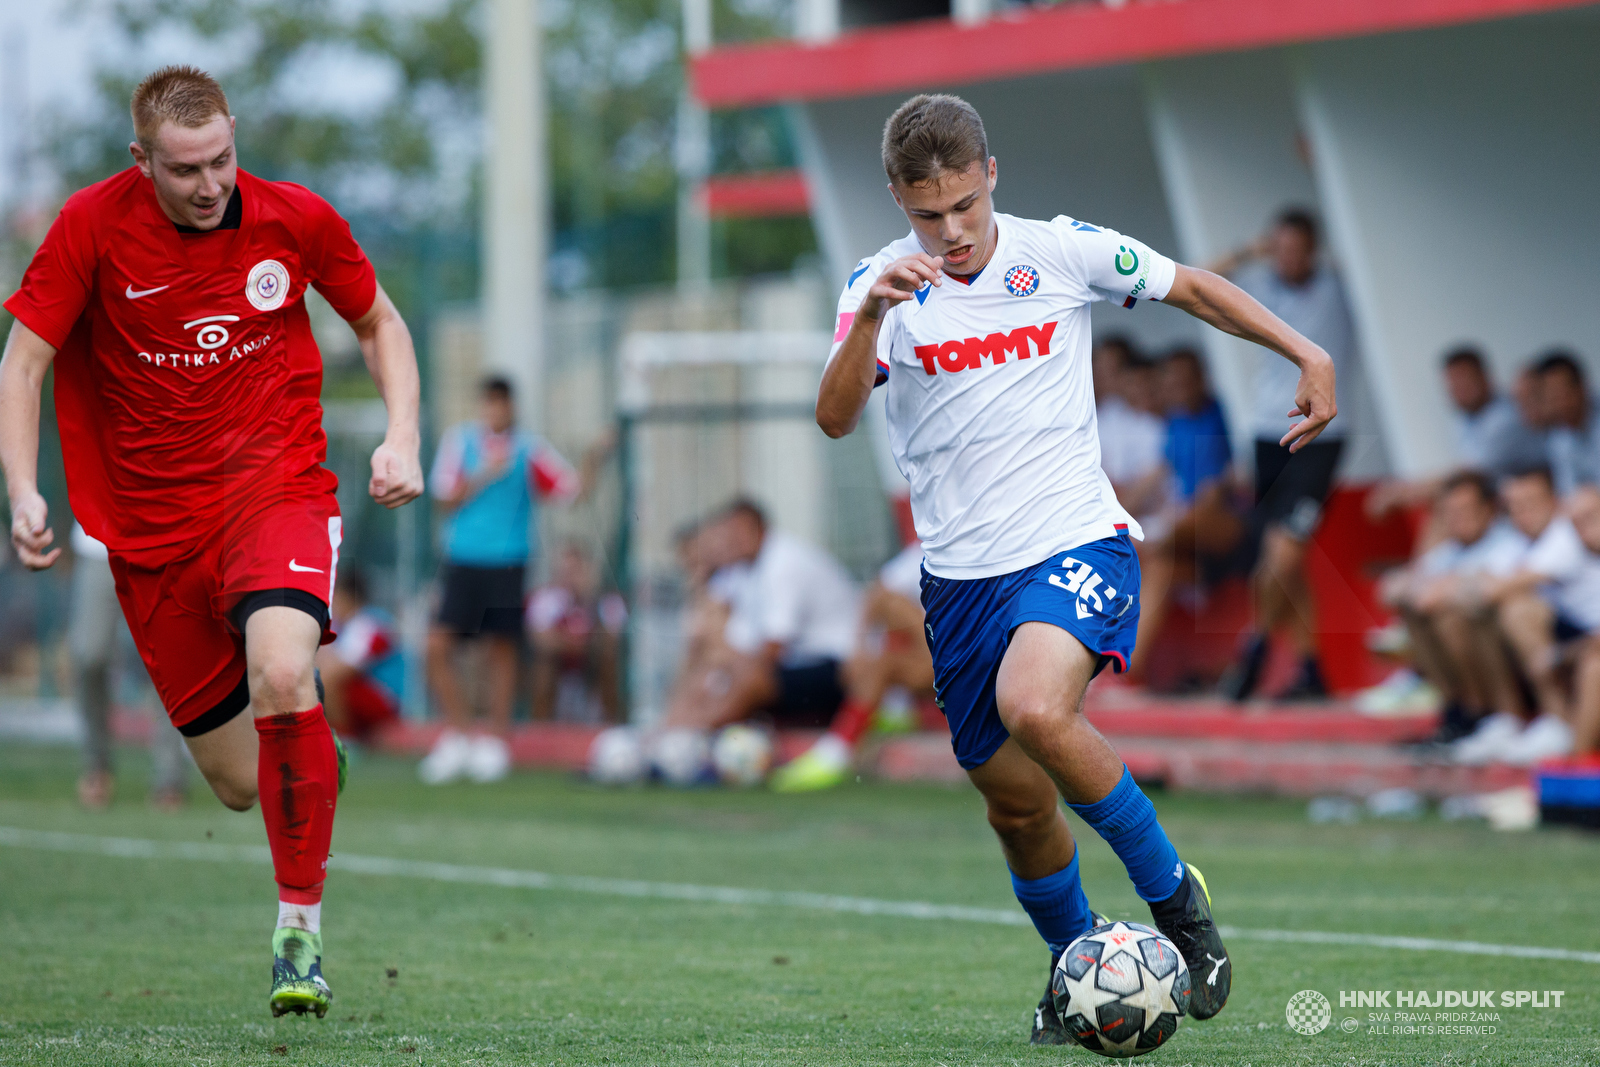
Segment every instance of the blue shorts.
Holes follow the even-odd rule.
[[[1095,674],[1109,663],[1120,673],[1126,670],[1133,650],[1139,615],[1140,570],[1134,546],[1125,531],[1114,537],[1102,539],[1050,557],[1039,564],[1000,576],[969,580],[946,579],[922,572],[922,600],[935,673],[935,697],[949,724],[954,752],[962,768],[969,770],[984,764],[1009,737],[996,705],[996,677],[1013,632],[1024,622],[1039,621],[1063,628],[1098,657]]]

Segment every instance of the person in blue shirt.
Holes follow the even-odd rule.
[[[1159,543],[1147,544],[1141,593],[1141,614],[1134,661],[1136,675],[1154,648],[1175,584],[1193,584],[1197,579],[1200,558],[1224,556],[1236,546],[1243,532],[1243,520],[1232,504],[1232,455],[1228,424],[1221,405],[1211,393],[1201,357],[1193,348],[1179,347],[1160,361],[1156,392],[1165,423],[1164,463],[1169,477],[1168,500],[1171,521],[1160,526],[1167,531]]]
[[[430,633],[427,655],[429,686],[445,718],[445,730],[418,770],[424,781],[437,785],[464,775],[478,781],[493,781],[508,773],[511,758],[505,739],[511,719],[522,626],[525,573],[530,554],[530,527],[539,501],[569,502],[580,495],[585,479],[543,439],[517,429],[511,382],[497,375],[482,382],[479,419],[451,427],[442,437],[430,477],[430,491],[447,515],[443,525],[442,601]],[[484,668],[488,723],[478,730],[455,663],[458,644],[462,639],[481,639],[486,643]]]

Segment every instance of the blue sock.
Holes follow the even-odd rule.
[[[1076,853],[1068,866],[1060,871],[1037,880],[1025,880],[1012,873],[1012,882],[1015,895],[1054,955],[1059,955],[1071,942],[1091,928],[1090,910],[1080,882],[1078,861]]]
[[[1155,809],[1125,767],[1121,779],[1108,796],[1094,804],[1068,804],[1071,808],[1109,844],[1123,862],[1139,896],[1147,902],[1157,902],[1171,897],[1182,885],[1183,868],[1176,852],[1159,823]]]

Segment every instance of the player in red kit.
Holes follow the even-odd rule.
[[[393,509],[419,496],[418,374],[410,335],[344,220],[324,201],[300,186],[258,179],[236,167],[233,119],[219,84],[193,67],[167,67],[147,77],[132,96],[135,166],[69,197],[6,308],[15,318],[0,366],[0,454],[13,514],[12,541],[25,566],[49,568],[60,555],[36,481],[41,384],[50,365],[72,510],[87,532],[108,546],[120,604],[164,705],[219,800],[241,812],[260,800],[280,895],[270,1002],[272,1013],[326,1013],[332,995],[321,973],[320,905],[339,781],[339,757],[315,689],[314,656],[331,637],[329,610],[341,536],[335,477],[326,468],[320,397],[322,366],[302,298],[313,285],[351,325],[388,410],[387,435],[372,457],[371,497]]]

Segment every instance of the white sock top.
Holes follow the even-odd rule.
[[[320,903],[309,905],[292,903],[280,900],[277,924],[278,928],[294,928],[315,934],[320,933]]]

